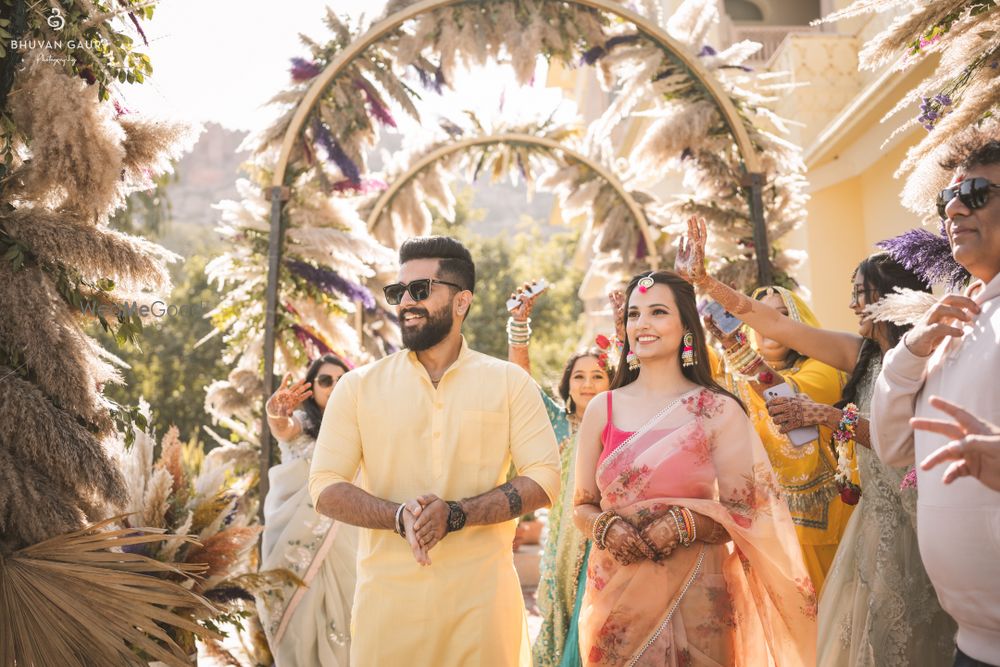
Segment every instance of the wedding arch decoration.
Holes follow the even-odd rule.
[[[274,370],[324,349],[340,351],[359,363],[399,345],[394,316],[377,297],[378,276],[394,268],[392,220],[413,203],[410,182],[432,199],[435,186],[423,187],[424,180],[442,180],[440,159],[487,147],[514,157],[506,166],[520,172],[519,153],[532,146],[561,156],[565,166],[553,179],[588,203],[613,181],[601,176],[598,186],[583,187],[583,180],[594,180],[594,168],[566,162],[566,150],[575,150],[622,184],[609,198],[627,210],[632,247],[622,249],[623,257],[660,257],[670,237],[661,231],[687,213],[703,214],[720,233],[714,268],[736,285],[772,280],[775,266],[788,273],[795,258],[774,248],[773,241],[802,221],[805,194],[798,151],[775,136],[782,123],[766,109],[770,84],[742,63],[760,47],[747,42],[719,51],[703,43],[716,15],[713,2],[689,0],[662,29],[656,2],[642,2],[639,13],[611,0],[558,1],[532,0],[477,1],[427,0],[390,3],[385,15],[364,31],[328,12],[326,21],[336,36],[326,45],[304,39],[311,58],[293,60],[292,86],[272,100],[286,109],[276,122],[246,143],[253,151],[249,179],[241,183],[242,201],[223,204],[224,231],[240,246],[210,265],[209,275],[230,293],[215,315],[240,372],[263,368],[263,385],[253,391],[256,400],[273,392]],[[576,147],[547,145],[537,139],[496,142],[483,137],[446,138],[410,175],[404,167],[400,183],[369,172],[367,151],[376,141],[380,127],[394,127],[399,111],[419,120],[418,100],[448,85],[459,62],[475,67],[491,60],[511,61],[520,83],[530,83],[538,55],[596,67],[603,82],[619,86],[617,98]],[[662,169],[671,161],[680,167],[693,194],[666,204],[635,194],[639,162]],[[639,112],[653,116],[632,156],[615,156],[610,133]],[[248,396],[229,381],[220,383],[208,403],[245,411]],[[321,230],[326,245],[306,258],[304,239]],[[262,468],[270,465],[269,434],[261,419]],[[600,241],[608,246],[622,241],[619,234],[606,234]],[[645,233],[642,218],[658,219]]]

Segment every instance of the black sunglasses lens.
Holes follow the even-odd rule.
[[[963,202],[972,210],[979,209],[985,205],[988,197],[989,189],[989,182],[983,178],[975,178],[962,183],[962,188]]]
[[[956,196],[955,188],[949,187],[940,192],[937,199],[937,208],[938,214],[941,219],[945,219],[947,217],[946,212],[947,204]]]
[[[428,298],[430,291],[430,279],[419,279],[411,282],[408,286],[409,294],[414,301],[421,301]]]
[[[322,374],[316,377],[316,384],[320,387],[325,388],[330,387],[333,383],[333,376],[326,374]]]
[[[385,298],[389,305],[399,305],[402,299],[403,294],[406,290],[406,286],[399,283],[385,286],[384,289]]]

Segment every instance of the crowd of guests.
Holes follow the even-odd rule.
[[[537,296],[525,285],[508,319],[509,364],[471,350],[460,333],[475,291],[475,261],[459,242],[441,237],[410,239],[401,248],[399,282],[385,288],[387,302],[397,307],[405,350],[355,370],[333,355],[315,361],[300,384],[287,378],[268,404],[268,418],[282,448],[282,463],[271,471],[263,555],[265,566],[290,568],[299,580],[259,602],[278,665],[592,665],[889,667],[893,666],[1000,666],[1000,295],[1000,139],[979,133],[955,149],[953,183],[939,194],[938,205],[955,259],[972,275],[963,294],[945,294],[914,324],[874,318],[872,307],[899,290],[931,291],[931,286],[887,253],[875,253],[856,266],[844,294],[859,321],[857,333],[825,330],[800,295],[781,286],[763,286],[747,296],[714,279],[705,269],[706,225],[693,218],[679,248],[675,270],[639,274],[610,298],[617,329],[601,346],[570,355],[555,393],[531,379],[529,318]],[[517,516],[550,507],[538,598],[544,624],[531,646],[510,547]],[[699,310],[698,294],[741,321],[737,328]]]

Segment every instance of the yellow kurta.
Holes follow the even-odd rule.
[[[399,503],[429,492],[449,501],[477,496],[503,483],[512,462],[519,475],[531,478],[545,490],[551,502],[559,493],[559,456],[556,441],[536,385],[524,371],[512,364],[469,350],[464,340],[459,357],[444,374],[436,390],[413,352],[403,351],[348,373],[338,382],[326,408],[310,473],[309,489],[314,502],[329,484],[352,481],[360,465],[360,487],[378,497]],[[488,526],[469,526],[444,538],[430,553],[430,567],[418,566],[407,543],[389,530],[362,530],[352,620],[351,664],[370,667],[478,665],[487,666],[530,665],[530,649],[524,604],[512,556],[515,520]]]

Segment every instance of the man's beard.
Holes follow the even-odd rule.
[[[415,307],[408,309],[401,314],[401,333],[403,345],[410,350],[417,352],[430,349],[445,339],[451,330],[453,323],[452,303],[450,303],[439,312],[432,315],[426,309]],[[418,327],[408,327],[403,324],[403,318],[408,312],[425,317],[423,324]]]

